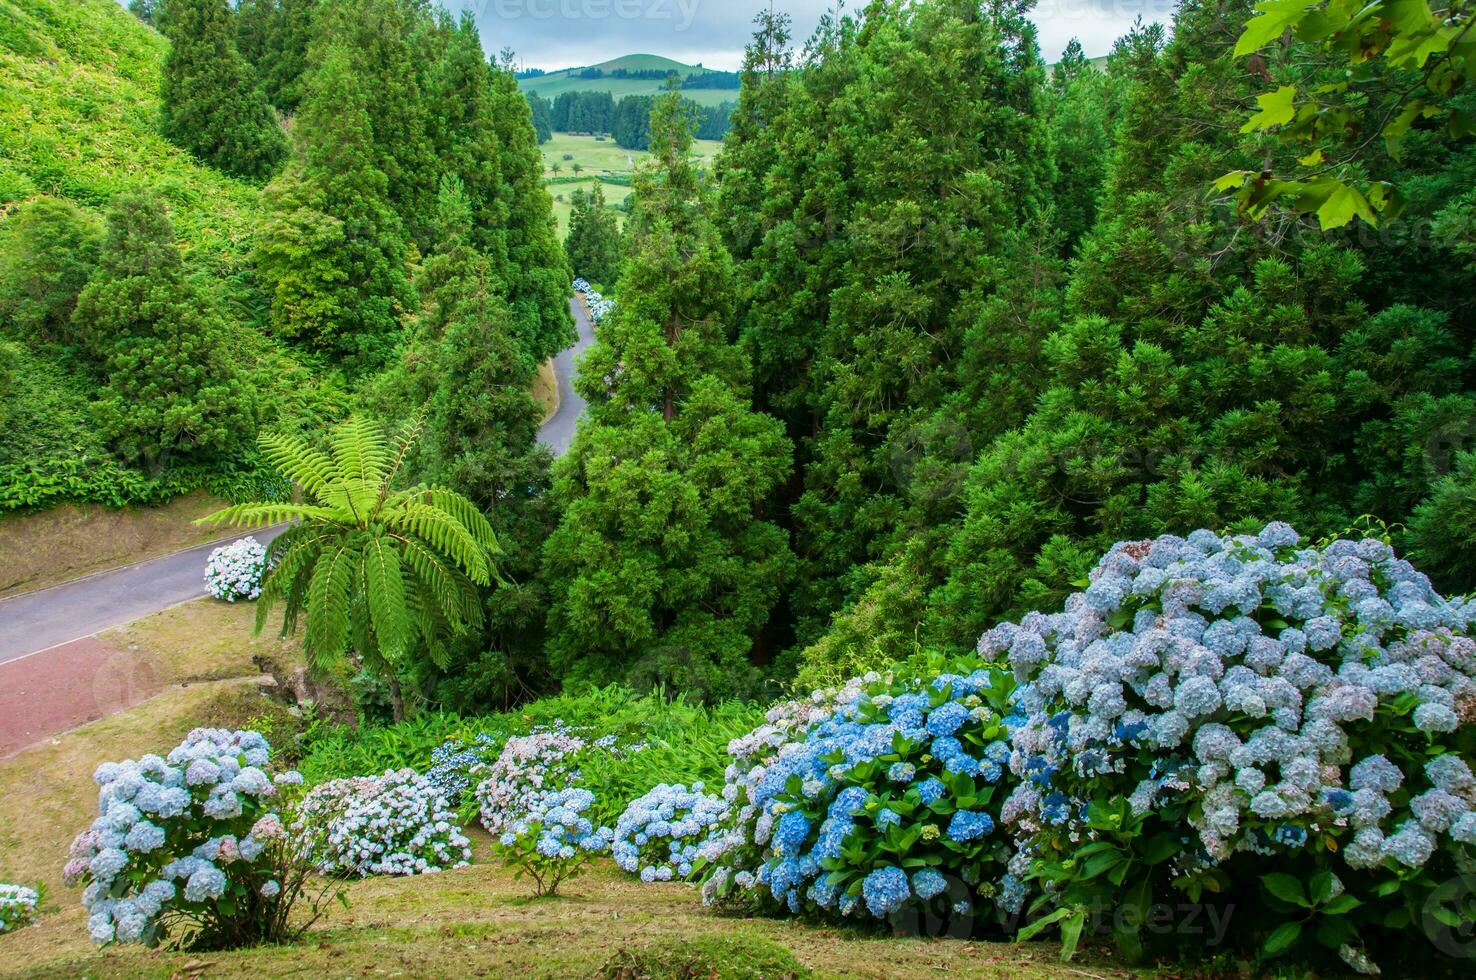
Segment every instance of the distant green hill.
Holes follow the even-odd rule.
[[[683,78],[693,74],[702,75],[713,71],[700,65],[688,65],[665,57],[648,54],[631,54],[596,65],[570,68],[519,81],[524,92],[535,92],[552,101],[564,92],[583,91],[609,91],[616,100],[628,95],[648,95],[660,93],[666,73],[674,73]],[[738,97],[737,89],[698,89],[689,89],[684,95],[694,101],[705,106],[715,106],[725,101],[736,102]],[[613,73],[624,70],[630,72],[662,72],[662,78],[628,78],[612,77]],[[583,72],[602,71],[603,77],[581,77]]]

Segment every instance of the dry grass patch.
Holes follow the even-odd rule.
[[[257,657],[285,665],[300,662],[300,645],[296,639],[278,637],[280,618],[275,618],[259,636],[253,635],[256,607],[250,603],[231,604],[203,597],[99,634],[99,639],[127,655],[138,674],[152,677],[159,686],[260,676]]]
[[[560,404],[560,394],[558,380],[554,360],[550,359],[539,366],[533,385],[533,397],[544,408],[543,423],[545,424],[557,414]]]
[[[97,504],[76,505],[62,504],[37,513],[0,515],[0,552],[7,560],[0,564],[0,597],[50,586],[91,573],[177,552],[221,537],[219,528],[196,528],[191,522],[225,506],[223,501],[203,492],[194,492],[157,507],[132,507],[116,511]]]

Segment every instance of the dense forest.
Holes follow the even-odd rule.
[[[545,143],[553,132],[605,134],[611,135],[619,146],[626,149],[645,151],[649,148],[651,111],[657,95],[627,95],[617,101],[609,92],[578,91],[562,93],[551,102],[536,93],[527,93],[540,141]],[[690,118],[690,125],[697,139],[722,140],[727,133],[735,103],[725,102],[717,106],[703,106],[690,100],[682,100],[683,110]]]
[[[255,448],[259,431],[311,432],[354,411],[397,425],[424,419],[404,474],[453,487],[486,511],[501,542],[501,584],[485,593],[485,627],[460,638],[449,657],[406,659],[399,672],[416,699],[457,709],[510,701],[561,685],[617,681],[715,700],[843,677],[920,653],[966,649],[999,618],[1059,602],[1111,542],[1200,527],[1239,528],[1285,519],[1314,536],[1379,521],[1450,591],[1473,588],[1473,375],[1472,146],[1432,108],[1381,141],[1324,126],[1312,136],[1363,212],[1322,191],[1316,208],[1237,187],[1234,174],[1288,175],[1308,159],[1307,139],[1267,123],[1281,91],[1337,73],[1340,54],[1301,40],[1235,53],[1252,9],[1238,0],[1184,3],[1171,26],[1133,29],[1099,68],[1073,43],[1048,70],[1024,3],[880,3],[827,19],[801,51],[783,13],[759,17],[722,154],[709,173],[689,153],[698,125],[682,95],[600,102],[597,124],[569,120],[595,101],[569,95],[541,114],[472,23],[412,0],[172,0],[138,9],[170,40],[158,79],[158,133],[228,185],[241,206],[230,247],[205,246],[198,217],[166,188],[80,197],[39,176],[9,184],[0,235],[1,403],[19,438],[0,457],[9,509],[63,500],[154,501],[194,486],[260,499],[282,484]],[[579,196],[570,243],[558,242],[535,140],[542,125],[611,130],[652,154],[638,174],[623,232],[600,200]],[[598,269],[620,304],[582,362],[577,385],[590,406],[569,454],[556,461],[535,445],[539,412],[529,393],[537,365],[570,343],[569,256]],[[1372,65],[1364,112],[1404,81],[1398,69]],[[1466,108],[1470,95],[1455,85],[1438,97],[1439,112]]]

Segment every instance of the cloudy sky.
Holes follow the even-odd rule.
[[[476,16],[489,54],[511,47],[523,65],[551,70],[593,64],[631,53],[659,54],[712,68],[737,69],[757,11],[770,5],[768,0],[437,0],[452,11],[471,10]],[[1080,39],[1089,57],[1108,53],[1115,38],[1125,32],[1139,15],[1146,21],[1169,21],[1173,0],[1038,0],[1032,16],[1039,27],[1041,49],[1048,61],[1054,61],[1071,37]],[[793,16],[797,48],[814,28],[818,19],[836,0],[775,0],[774,6]],[[864,5],[864,0],[849,0],[850,10]]]
[[[768,0],[441,0],[449,9],[474,11],[489,50],[511,47],[525,66],[552,69],[593,64],[629,53],[654,53],[713,68],[737,69],[756,12],[770,5]],[[1089,57],[1108,53],[1115,38],[1125,32],[1139,14],[1147,21],[1170,19],[1172,0],[1040,0],[1032,16],[1039,27],[1042,53],[1052,62],[1072,37],[1079,37]],[[797,42],[803,42],[833,0],[776,0],[774,7],[792,14]],[[849,9],[863,6],[864,0],[849,0]]]

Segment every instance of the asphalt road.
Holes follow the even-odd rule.
[[[105,571],[37,591],[0,600],[0,663],[11,662],[137,619],[173,605],[205,595],[203,576],[208,555],[223,542],[217,541],[185,551]],[[264,544],[270,542],[284,527],[248,532]]]
[[[209,554],[219,541],[185,551],[98,573],[49,588],[0,600],[0,664],[20,660],[204,595],[203,572]],[[569,299],[579,336],[576,344],[556,357],[556,370],[560,393],[560,408],[540,431],[540,441],[558,456],[568,449],[586,402],[572,388],[575,358],[593,342],[593,327],[580,297]],[[265,544],[281,531],[282,527],[251,532]]]
[[[584,412],[586,403],[573,388],[572,383],[576,373],[575,360],[594,342],[593,325],[585,309],[582,298],[576,295],[569,300],[579,337],[574,345],[558,355],[555,360],[560,399],[557,412],[541,429],[539,439],[542,444],[548,446],[556,456],[562,455],[571,445],[578,420]]]

